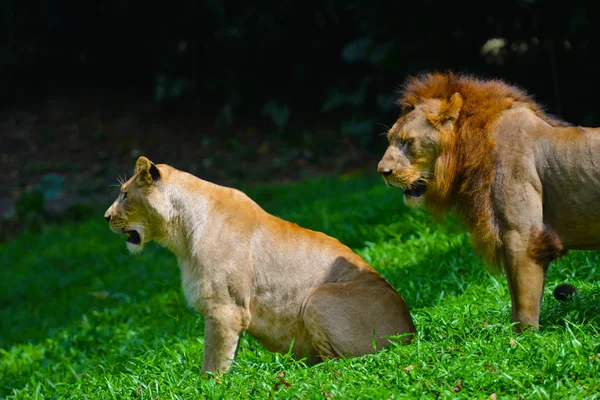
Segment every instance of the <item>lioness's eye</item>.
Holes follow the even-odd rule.
[[[122,195],[123,193],[123,199],[124,201],[127,197],[127,192],[123,192]]]

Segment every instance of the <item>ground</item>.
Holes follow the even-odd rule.
[[[424,211],[404,208],[401,191],[386,187],[374,171],[304,179],[294,183],[255,186],[247,192],[268,211],[304,226],[331,234],[350,246],[386,277],[407,301],[419,332],[412,345],[396,346],[366,357],[329,361],[310,368],[285,356],[267,352],[249,334],[242,338],[235,368],[218,379],[202,379],[200,372],[204,344],[202,318],[186,306],[175,257],[153,244],[135,258],[127,252],[123,237],[111,233],[105,221],[95,217],[63,225],[46,224],[41,231],[21,234],[0,246],[0,360],[0,396],[9,399],[42,398],[143,398],[306,398],[310,399],[465,398],[600,398],[600,336],[598,330],[600,309],[599,252],[573,252],[551,266],[545,290],[540,332],[515,335],[510,326],[510,299],[504,276],[488,272],[472,250],[471,239],[454,216],[434,222]],[[575,285],[579,293],[571,302],[558,302],[552,295],[553,288],[565,282]]]

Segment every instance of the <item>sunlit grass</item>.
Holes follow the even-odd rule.
[[[539,332],[518,336],[510,328],[510,299],[504,276],[489,273],[472,251],[470,239],[453,217],[434,223],[423,210],[405,209],[401,191],[387,188],[375,174],[316,179],[291,185],[263,186],[249,192],[267,211],[305,226],[331,234],[352,247],[387,278],[407,300],[419,332],[412,345],[395,347],[361,358],[329,361],[311,368],[286,356],[267,352],[247,334],[241,341],[236,367],[221,379],[206,379],[199,376],[203,351],[203,321],[183,300],[175,257],[153,244],[137,257],[129,256],[122,238],[110,232],[98,209],[98,219],[77,225],[44,227],[42,234],[25,234],[0,248],[0,398],[141,398],[324,398],[365,399],[449,397],[486,398],[495,392],[499,398],[600,398],[600,281],[600,252],[574,252],[552,266],[548,277]],[[572,303],[558,303],[551,295],[552,289],[564,281],[575,285],[581,293]]]

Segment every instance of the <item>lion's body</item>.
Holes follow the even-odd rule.
[[[545,227],[556,234],[565,249],[600,249],[600,129],[576,127],[556,127],[550,125],[522,106],[501,115],[493,131],[496,148],[497,169],[496,178],[492,186],[492,197],[498,204],[497,217],[500,223],[500,232],[511,225],[532,225],[539,224],[541,218]],[[523,190],[528,196],[519,195],[519,190]]]
[[[504,266],[508,278],[513,306],[513,320],[522,324],[537,326],[545,273],[549,263],[571,249],[600,249],[600,130],[572,126],[546,115],[537,104],[521,90],[500,81],[485,81],[448,73],[427,75],[409,80],[400,101],[404,112],[389,134],[390,144],[378,168],[390,185],[411,188],[417,179],[425,183],[417,199],[405,195],[409,204],[424,203],[439,213],[455,209],[463,216],[477,246],[491,263]],[[400,147],[397,137],[408,138],[416,142],[433,141],[429,152],[414,163],[411,149]]]
[[[286,353],[293,343],[292,353],[298,357],[307,357],[309,362],[316,362],[324,357],[357,356],[373,352],[373,329],[378,349],[390,343],[381,336],[413,333],[415,329],[407,307],[401,296],[373,269],[361,258],[337,240],[324,234],[306,229],[267,213],[242,192],[210,183],[164,164],[154,167],[160,172],[160,179],[148,188],[134,184],[140,172],[124,185],[130,202],[138,201],[139,208],[147,209],[144,222],[128,221],[129,227],[142,225],[146,227],[140,234],[142,243],[153,239],[170,249],[178,258],[184,292],[188,302],[203,315],[206,321],[203,371],[225,371],[234,355],[240,335],[244,330],[253,335],[269,350]],[[127,207],[117,199],[106,214],[116,216],[120,207]]]

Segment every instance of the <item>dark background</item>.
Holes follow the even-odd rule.
[[[394,103],[397,90],[408,76],[424,71],[447,70],[504,79],[529,91],[549,112],[578,125],[600,125],[597,101],[599,61],[598,7],[594,1],[547,2],[532,0],[511,2],[353,1],[197,1],[154,2],[135,0],[94,2],[4,0],[0,6],[0,238],[6,239],[24,228],[31,229],[43,222],[82,216],[109,204],[117,189],[111,187],[117,174],[131,173],[135,159],[142,153],[157,163],[165,162],[221,184],[243,186],[360,169],[373,170],[386,144],[382,134],[399,113]]]

